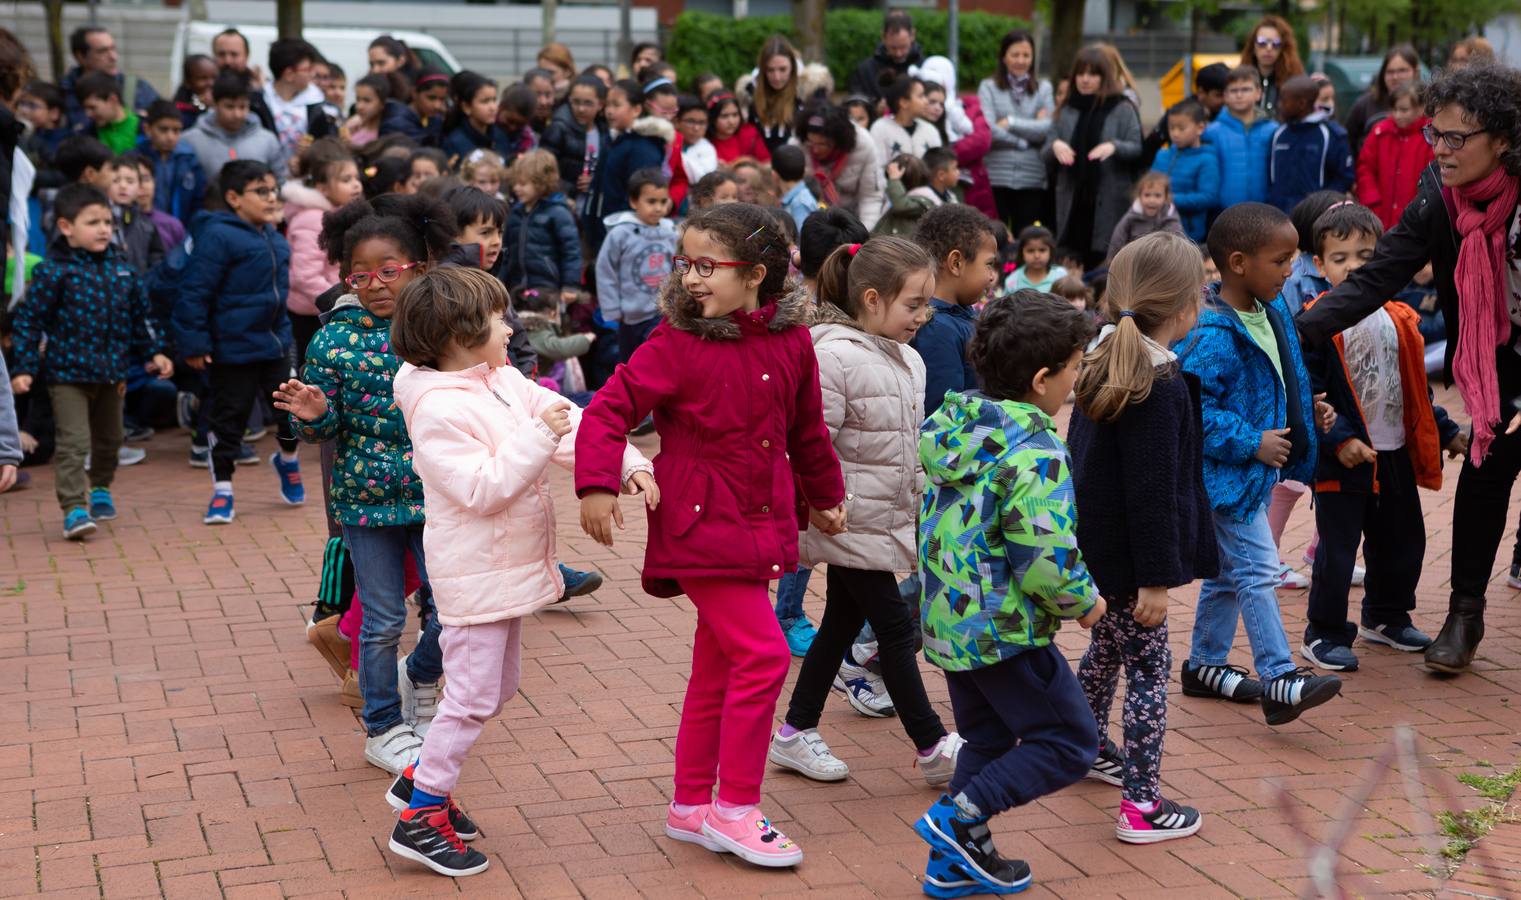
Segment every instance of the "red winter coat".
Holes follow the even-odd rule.
[[[741,124],[738,131],[727,139],[710,138],[720,163],[727,165],[743,157],[750,157],[761,163],[770,163],[771,154],[760,131],[751,123],[746,122]]]
[[[671,199],[671,211],[679,210],[688,193],[690,186],[687,176],[682,154],[684,141],[681,134],[678,130],[672,138],[664,167],[669,171],[669,181],[668,192]]]
[[[653,462],[662,502],[649,515],[649,532],[642,581],[647,593],[666,598],[684,593],[676,581],[683,577],[721,577],[760,580],[775,579],[797,567],[799,530],[808,522],[801,502],[825,510],[844,502],[846,488],[824,419],[817,363],[805,318],[809,297],[802,289],[753,313],[736,313],[721,319],[704,319],[678,278],[670,278],[659,301],[665,320],[595,396],[578,429],[575,478],[578,497],[597,490],[616,494],[622,482],[625,434],[652,411],[662,450]]]
[[[963,109],[974,125],[973,133],[952,144],[961,171],[970,177],[971,183],[964,190],[964,202],[975,207],[994,220],[999,219],[984,159],[992,146],[991,130],[982,112],[979,97],[975,93],[961,96]]]
[[[1433,161],[1433,153],[1421,133],[1421,128],[1430,122],[1429,118],[1422,117],[1406,128],[1400,129],[1390,115],[1377,122],[1369,133],[1362,146],[1356,168],[1356,193],[1360,202],[1374,211],[1387,231],[1398,222],[1404,209],[1416,196],[1421,172]]]

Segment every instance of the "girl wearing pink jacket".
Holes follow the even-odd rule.
[[[282,188],[287,239],[291,246],[290,281],[287,305],[295,340],[298,365],[304,360],[308,344],[321,325],[315,299],[339,282],[340,264],[330,261],[318,244],[325,214],[358,199],[363,193],[356,162],[351,152],[338,139],[326,138],[313,142],[300,156],[301,180],[291,179]]]
[[[519,640],[522,619],[561,597],[563,585],[556,561],[554,509],[545,470],[551,462],[570,467],[574,462],[580,411],[507,363],[507,293],[498,279],[475,268],[443,267],[414,280],[399,296],[391,333],[392,348],[405,362],[394,378],[394,391],[414,447],[413,468],[423,479],[428,515],[423,537],[434,601],[442,628],[443,671],[449,684],[418,757],[392,784],[386,799],[401,812],[389,843],[391,851],[453,877],[475,874],[488,867],[487,857],[464,844],[479,832],[450,797],[465,757],[488,719],[495,717],[517,689],[520,670]],[[625,442],[618,459],[618,486],[628,493],[642,494],[652,510],[660,502],[649,462]]]

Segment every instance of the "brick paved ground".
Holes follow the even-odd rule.
[[[596,597],[544,612],[526,628],[523,694],[486,730],[457,793],[486,833],[477,844],[494,860],[489,872],[454,885],[382,851],[393,817],[382,796],[389,778],[362,761],[362,734],[323,661],[303,640],[303,611],[314,591],[323,524],[316,504],[297,510],[277,506],[268,466],[238,471],[239,520],[217,530],[201,525],[207,475],[185,467],[183,436],[153,439],[148,463],[120,473],[121,518],[84,545],[61,540],[49,473],[36,471],[33,488],[0,499],[0,683],[11,685],[0,711],[0,896],[361,897],[458,890],[481,896],[691,897],[826,892],[832,897],[913,896],[926,851],[908,825],[934,797],[910,766],[911,748],[894,720],[866,721],[832,700],[822,726],[833,748],[852,766],[852,779],[829,787],[777,772],[766,780],[766,808],[808,853],[795,872],[764,872],[664,838],[661,826],[694,617],[687,602],[650,599],[637,589],[643,525],[639,515],[611,552],[577,534],[567,474],[555,472],[564,559],[599,566],[610,582]],[[1039,882],[1029,895],[1099,898],[1270,896],[1298,893],[1307,878],[1305,831],[1272,802],[1268,777],[1287,787],[1310,836],[1321,836],[1400,722],[1416,726],[1428,792],[1444,784],[1471,806],[1480,802],[1453,775],[1515,765],[1521,718],[1509,701],[1521,683],[1521,604],[1500,578],[1492,596],[1489,636],[1473,674],[1447,682],[1427,676],[1412,656],[1366,649],[1342,699],[1274,732],[1253,709],[1174,696],[1163,777],[1167,794],[1202,808],[1207,825],[1197,838],[1150,847],[1123,847],[1112,836],[1117,789],[1087,782],[996,821],[1004,851],[1029,859]],[[1359,809],[1339,862],[1364,877],[1359,894],[1432,891],[1404,787],[1389,781]],[[1435,632],[1445,605],[1453,463],[1446,492],[1426,498],[1431,537],[1417,623]],[[1175,654],[1185,654],[1193,591],[1178,591],[1172,614]],[[1283,553],[1296,560],[1309,537],[1308,503],[1298,509]],[[1303,593],[1282,595],[1291,636],[1302,627]],[[943,680],[926,667],[931,697],[949,721]],[[1075,662],[1086,639],[1073,627],[1060,643]]]

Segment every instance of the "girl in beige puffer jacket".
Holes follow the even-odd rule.
[[[878,640],[883,680],[918,754],[916,760],[929,784],[943,784],[951,778],[962,739],[946,730],[929,703],[916,662],[914,641],[919,616],[900,596],[894,572],[917,569],[916,512],[923,479],[917,452],[926,377],[923,361],[908,343],[929,317],[937,267],[918,244],[895,236],[840,247],[825,261],[818,280],[819,307],[812,337],[818,360],[825,420],[844,471],[846,531],[830,537],[819,527],[804,533],[800,553],[804,565],[828,564],[825,612],[817,636],[803,662],[782,729],[772,738],[770,761],[820,781],[837,781],[849,775],[847,766],[832,755],[817,730],[822,708],[845,652],[865,621],[870,623]]]

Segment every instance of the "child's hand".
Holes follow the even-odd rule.
[[[18,467],[10,464],[0,465],[0,494],[9,490],[16,484]]]
[[[172,361],[168,357],[163,354],[154,354],[150,363],[145,368],[146,371],[157,373],[157,377],[162,380],[171,378],[174,370]]]
[[[186,357],[184,361],[191,369],[198,371],[202,371],[212,362],[212,358],[209,353],[204,355]]]
[[[1376,451],[1358,439],[1354,438],[1344,443],[1336,452],[1337,459],[1343,466],[1350,469],[1360,464],[1376,462],[1377,456]]]
[[[539,417],[556,437],[562,437],[572,430],[569,412],[571,405],[568,401],[561,400],[557,402]]]
[[[564,288],[561,292],[561,301],[566,305],[572,305],[577,302],[579,295],[578,290],[574,288]]]
[[[844,505],[841,504],[829,510],[821,510],[810,507],[809,512],[810,523],[824,535],[831,536],[846,532],[846,516]]]
[[[1326,394],[1322,393],[1314,396],[1315,410],[1318,427],[1322,433],[1328,433],[1334,426],[1338,417],[1334,408],[1325,400]]]
[[[39,446],[39,442],[37,438],[25,430],[21,430],[17,433],[20,445],[24,454],[30,454],[35,452]]]
[[[654,478],[650,473],[641,471],[633,474],[623,486],[624,493],[632,495],[643,495],[647,509],[653,510],[658,507],[660,500],[660,491]]]
[[[304,384],[298,380],[292,379],[285,382],[273,393],[274,405],[277,409],[291,413],[303,421],[314,421],[326,413],[328,406],[326,398],[316,386]]]
[[[1102,161],[1111,157],[1116,152],[1116,148],[1113,142],[1106,141],[1092,148],[1088,155],[1088,159],[1095,162]]]
[[[1057,162],[1064,166],[1070,166],[1074,164],[1076,159],[1075,153],[1071,146],[1063,141],[1057,140],[1052,145],[1053,154]]]
[[[584,532],[599,543],[609,547],[613,545],[613,523],[620,531],[625,526],[616,495],[600,492],[587,494],[581,501],[580,522]]]
[[[1286,464],[1292,446],[1286,436],[1291,432],[1289,428],[1264,430],[1261,435],[1261,442],[1255,457],[1261,462],[1273,468],[1280,468]]]
[[[1468,454],[1471,439],[1470,434],[1466,431],[1460,431],[1446,446],[1446,450],[1450,458],[1454,459]]]
[[[590,343],[595,343],[598,336],[595,331],[583,333]]]
[[[1144,587],[1139,589],[1136,603],[1133,612],[1133,616],[1136,622],[1144,627],[1153,628],[1163,624],[1166,620],[1169,602],[1168,590],[1163,587]]]
[[[1095,604],[1086,615],[1078,619],[1078,624],[1085,629],[1091,629],[1104,616],[1107,611],[1107,604],[1103,597],[1099,596],[1096,600]]]
[[[25,394],[29,392],[33,383],[33,376],[29,374],[19,374],[11,378],[11,386],[13,394],[20,395]]]
[[[903,172],[903,167],[894,160],[886,164],[886,174],[889,179],[894,180],[901,180]]]

